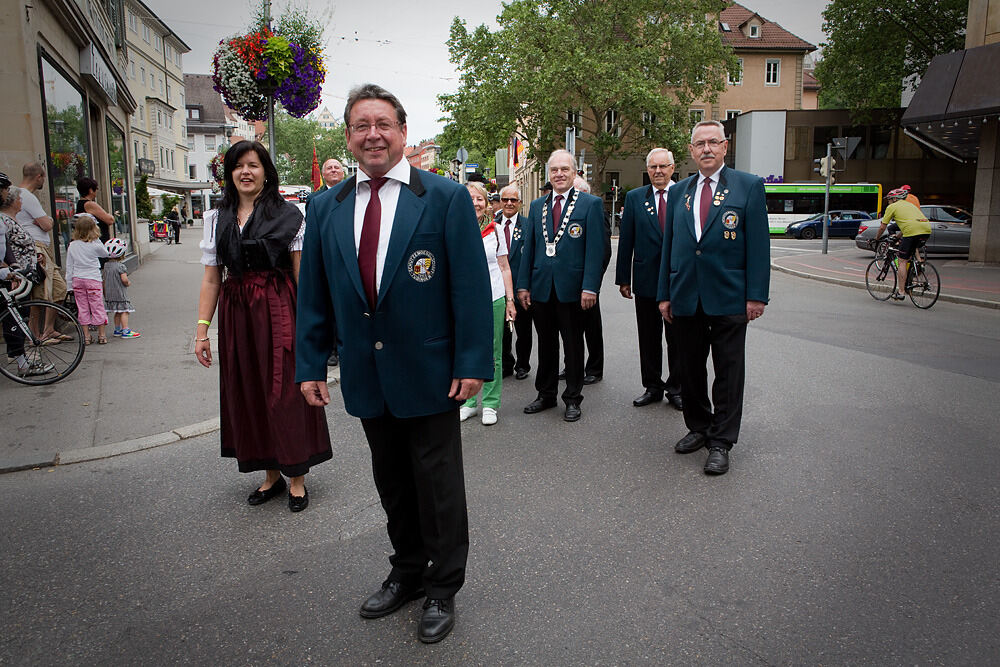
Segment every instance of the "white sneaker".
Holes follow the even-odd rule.
[[[462,406],[460,409],[460,421],[464,422],[477,413],[477,407],[470,407]]]
[[[482,415],[482,423],[485,425],[493,425],[497,423],[498,419],[497,412],[494,408],[484,407]]]

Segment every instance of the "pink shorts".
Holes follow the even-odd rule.
[[[78,311],[78,319],[81,325],[103,325],[108,323],[105,307],[102,281],[79,278],[73,278],[72,283],[74,296]]]

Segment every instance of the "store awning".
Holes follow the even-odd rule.
[[[1000,88],[997,84],[997,74],[1000,70],[1000,42],[990,45],[939,55],[932,60],[909,106],[901,118],[901,124],[910,136],[955,159],[964,162],[977,160],[981,130],[987,118],[1000,115]]]
[[[211,182],[191,181],[179,181],[150,177],[147,181],[146,185],[169,191],[174,194],[182,194],[188,191],[211,189],[212,185]]]

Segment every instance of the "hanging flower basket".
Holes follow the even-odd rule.
[[[220,152],[213,156],[209,163],[208,167],[214,182],[221,189],[224,183],[224,152]]]
[[[323,62],[319,39],[321,28],[298,11],[291,11],[279,19],[274,30],[261,25],[250,32],[221,41],[213,59],[213,73],[214,89],[222,95],[226,104],[247,120],[265,120],[267,116],[267,98],[271,94],[291,116],[303,117],[318,107],[326,71]]]

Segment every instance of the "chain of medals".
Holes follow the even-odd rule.
[[[561,224],[559,226],[554,240],[550,242],[548,236],[547,214],[548,212],[548,200],[543,204],[542,217],[542,226],[543,238],[546,248],[546,256],[553,257],[556,255],[556,248],[558,243],[567,229],[569,219],[571,215],[577,199],[578,191],[574,190],[572,198],[567,202],[565,210],[563,212]]]

